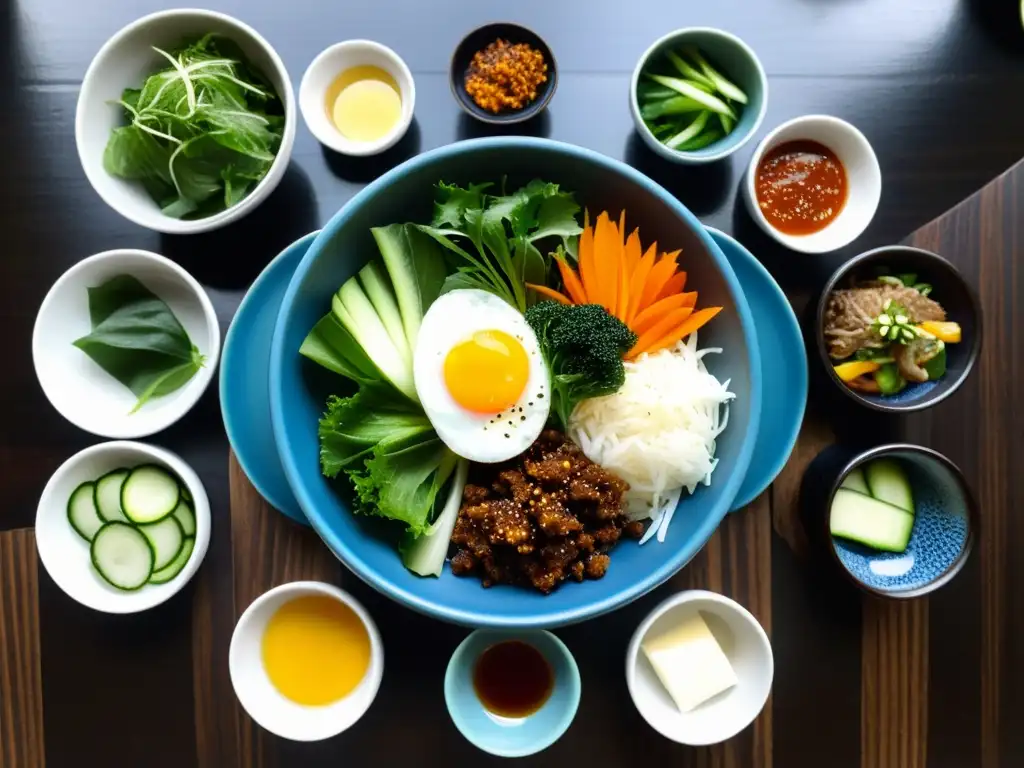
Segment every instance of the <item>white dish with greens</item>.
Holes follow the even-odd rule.
[[[181,589],[197,570],[208,548],[210,532],[209,502],[199,477],[178,456],[164,449],[133,442],[108,442],[89,447],[66,461],[46,484],[37,511],[35,527],[39,557],[48,573],[63,591],[83,605],[107,613],[133,613],[159,605]]]
[[[33,333],[33,361],[42,389],[51,403],[64,417],[83,430],[108,438],[137,438],[158,432],[181,418],[196,403],[212,379],[220,351],[220,329],[211,301],[199,283],[177,264],[152,252],[125,249],[100,253],[80,261],[55,282],[40,307]]]
[[[182,9],[153,13],[134,22],[115,34],[97,53],[83,79],[76,114],[76,144],[87,178],[105,202],[131,221],[156,231],[184,234],[213,230],[241,217],[267,197],[284,175],[294,140],[297,119],[293,91],[285,66],[271,45],[252,28],[231,17],[211,11]]]

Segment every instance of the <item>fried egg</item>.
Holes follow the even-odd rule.
[[[550,399],[548,375],[535,334],[518,311],[497,296],[481,290],[465,289],[442,294],[427,310],[419,331],[413,358],[415,387],[423,409],[441,440],[457,455],[476,462],[493,463],[507,460],[525,451],[538,437],[549,415]]]

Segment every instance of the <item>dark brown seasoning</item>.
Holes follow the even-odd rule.
[[[512,44],[499,38],[475,54],[465,75],[464,84],[466,91],[478,106],[495,114],[505,110],[519,110],[537,98],[538,89],[547,79],[548,66],[541,53],[525,43]]]
[[[478,658],[474,667],[473,682],[475,693],[485,708],[496,715],[512,718],[523,718],[535,712],[549,699],[554,686],[554,675],[551,666],[543,655],[533,646],[521,641],[507,641],[488,647]]]
[[[758,164],[755,177],[756,198],[761,211],[771,225],[782,233],[792,235],[808,235],[824,229],[843,209],[847,195],[846,172],[838,158],[828,147],[813,141],[800,140],[783,143],[766,154]]]
[[[640,537],[644,525],[630,522],[624,513],[623,495],[629,484],[587,459],[577,446],[556,431],[545,431],[525,453],[505,463],[473,465],[451,541],[455,547],[451,562],[453,574],[479,577],[485,587],[503,583],[528,586],[547,594],[568,578],[576,581],[601,578],[611,563],[606,551],[623,536]]]

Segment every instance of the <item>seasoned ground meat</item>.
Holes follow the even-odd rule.
[[[459,576],[476,575],[485,586],[502,583],[518,584],[549,593],[567,579],[602,578],[611,562],[607,551],[624,534],[636,538],[643,533],[643,524],[629,521],[624,514],[623,495],[629,484],[585,458],[579,448],[558,432],[546,431],[525,453],[509,462],[492,465],[473,465],[451,541],[455,547],[452,559],[452,572]]]

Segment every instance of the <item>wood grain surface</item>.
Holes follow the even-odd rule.
[[[0,533],[0,766],[45,766],[45,751],[43,717],[43,696],[39,628],[39,612],[36,551],[34,533],[30,530],[20,529]]]
[[[0,312],[7,341],[0,400],[0,768],[328,766],[498,766],[461,737],[446,714],[442,691],[445,664],[467,630],[431,620],[397,606],[339,567],[316,536],[267,508],[230,457],[215,386],[180,423],[151,439],[177,452],[199,473],[211,499],[213,533],[207,558],[191,584],[166,604],[139,616],[104,616],[70,602],[37,562],[30,526],[42,487],[62,460],[98,439],[74,429],[49,405],[35,380],[30,347],[33,319],[43,295],[65,269],[91,253],[123,246],[163,252],[193,273],[208,291],[225,331],[247,287],[281,248],[320,226],[369,181],[419,151],[494,132],[461,115],[448,90],[448,56],[464,32],[499,15],[542,33],[559,60],[559,88],[545,116],[516,130],[581,145],[628,162],[666,187],[706,223],[736,235],[774,274],[802,320],[832,270],[859,250],[904,240],[951,258],[977,289],[984,307],[985,345],[976,369],[958,393],[930,411],[905,418],[878,417],[831,393],[813,357],[811,398],[797,447],[771,489],[746,509],[729,517],[695,560],[661,588],[607,617],[557,631],[579,661],[584,693],[576,719],[561,741],[521,765],[615,767],[645,763],[704,768],[1014,768],[1024,765],[1024,615],[1024,573],[1016,555],[1024,546],[1024,407],[1024,266],[1024,166],[1024,116],[1014,98],[1024,91],[1024,41],[1014,0],[722,0],[709,4],[638,0],[628,4],[524,0],[506,9],[462,0],[272,3],[267,0],[209,0],[204,4],[241,18],[264,34],[281,54],[295,86],[316,52],[341,39],[359,37],[384,41],[404,56],[417,81],[416,117],[407,139],[377,159],[343,159],[324,151],[300,125],[288,172],[259,212],[224,230],[194,237],[161,236],[124,221],[97,198],[81,171],[74,140],[74,112],[82,75],[99,46],[117,29],[173,0],[124,0],[71,4],[57,0],[0,0]],[[634,133],[625,98],[633,65],[649,43],[671,29],[693,25],[724,27],[752,44],[770,76],[770,103],[760,135],[799,113],[833,113],[859,126],[876,149],[885,179],[881,207],[865,235],[838,253],[811,258],[782,250],[753,224],[735,194],[755,144],[708,168],[682,169],[655,158]],[[867,601],[819,557],[799,488],[815,456],[833,444],[861,447],[897,439],[931,445],[962,467],[981,504],[982,528],[974,553],[956,580],[928,598],[905,604]],[[328,742],[298,745],[271,736],[251,722],[233,696],[227,662],[233,624],[252,599],[274,584],[310,577],[343,585],[369,609],[385,641],[387,668],[377,701],[355,728]],[[725,744],[693,750],[660,738],[630,704],[621,665],[632,630],[662,598],[684,588],[707,588],[733,596],[757,616],[772,639],[776,673],[771,699],[753,726]]]

